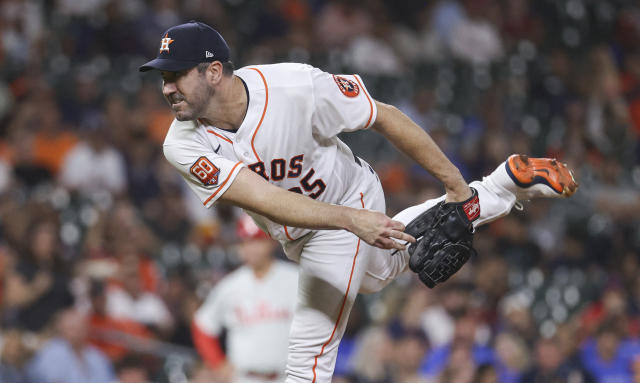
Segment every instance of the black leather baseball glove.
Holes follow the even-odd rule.
[[[411,221],[406,227],[405,232],[415,237],[417,242],[410,245],[408,250],[410,255],[409,268],[417,273],[421,281],[430,288],[445,281],[463,266],[475,252],[472,245],[474,231],[472,222],[480,216],[480,207],[477,191],[472,188],[472,196],[464,202],[450,203],[440,202]]]

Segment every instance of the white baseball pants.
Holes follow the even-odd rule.
[[[343,230],[320,231],[285,246],[285,252],[299,254],[299,273],[298,304],[293,318],[290,334],[286,383],[298,382],[331,383],[339,342],[343,335],[349,314],[358,292],[369,293],[378,291],[388,284],[398,275],[408,269],[408,251],[403,251],[391,256],[391,251],[370,246],[351,233]],[[509,213],[516,201],[515,195],[498,183],[506,177],[493,177],[496,172],[505,172],[503,164],[491,175],[469,185],[478,191],[481,210],[480,216],[473,224],[477,226],[490,222]],[[350,199],[343,205],[385,212],[385,202],[382,188],[376,176],[363,166],[362,180],[353,180],[354,190]],[[444,198],[443,196],[408,208],[398,214],[393,218],[406,224]]]

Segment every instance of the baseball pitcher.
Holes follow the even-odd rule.
[[[330,74],[308,65],[291,63],[268,65],[254,65],[234,70],[227,44],[215,30],[203,23],[189,22],[169,29],[161,37],[158,57],[140,67],[141,71],[158,70],[163,80],[162,90],[176,117],[164,141],[164,154],[206,206],[222,203],[243,207],[268,234],[281,243],[288,257],[299,264],[298,302],[293,317],[289,339],[286,382],[330,382],[339,343],[357,292],[376,292],[410,267],[428,287],[432,287],[446,280],[462,266],[473,253],[472,241],[474,228],[508,214],[518,200],[545,197],[560,197],[572,195],[578,187],[566,166],[552,159],[531,159],[523,155],[512,155],[490,175],[469,185],[424,130],[396,108],[373,99],[359,76]],[[386,216],[383,190],[373,169],[338,138],[338,133],[374,129],[442,182],[446,192],[444,196],[406,209],[392,219]]]

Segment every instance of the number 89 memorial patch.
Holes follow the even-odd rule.
[[[206,186],[212,186],[218,184],[218,178],[220,171],[209,159],[204,156],[202,156],[191,166],[190,170],[191,174],[197,178]]]

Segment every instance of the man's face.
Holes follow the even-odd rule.
[[[238,244],[238,256],[246,265],[252,268],[264,266],[266,263],[270,262],[275,246],[275,242],[270,239],[246,239]]]
[[[209,101],[214,93],[214,89],[206,80],[206,72],[200,73],[196,67],[184,71],[178,72],[161,71],[161,75],[163,80],[163,94],[169,103],[175,115],[177,120],[182,121],[194,120],[201,117]]]

